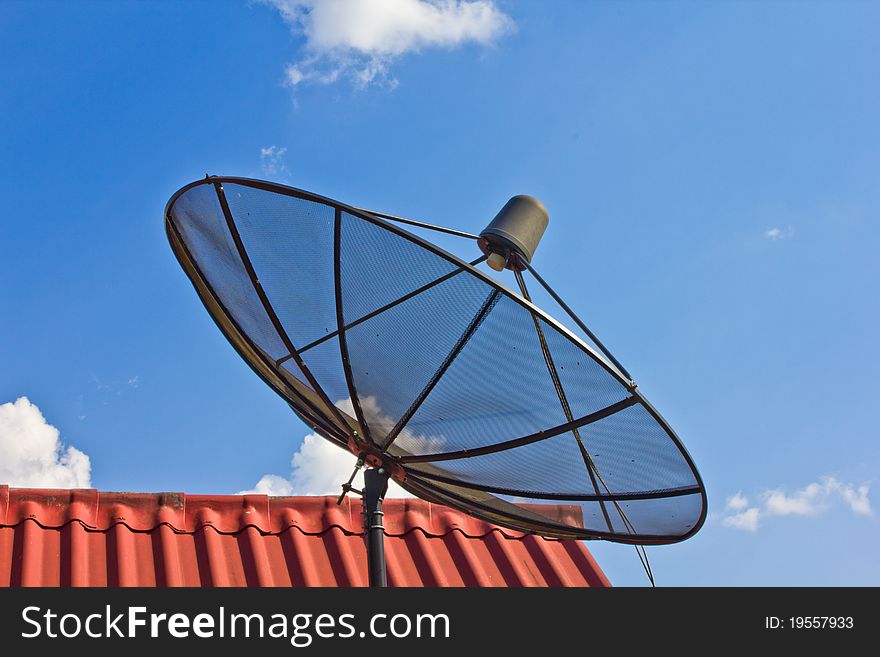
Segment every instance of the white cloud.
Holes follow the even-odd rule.
[[[725,526],[745,531],[754,532],[758,529],[760,517],[760,510],[754,506],[745,510],[724,517],[721,523]]]
[[[869,487],[866,485],[860,485],[857,489],[850,487],[842,488],[839,492],[846,503],[850,505],[851,510],[855,513],[862,515],[868,516],[872,515],[872,510],[870,505],[870,501],[868,497]]]
[[[90,460],[88,456],[73,446],[64,447],[59,440],[60,432],[53,426],[48,424],[37,406],[31,403],[27,397],[21,397],[14,402],[0,403],[0,483],[18,487],[90,488]]]
[[[280,179],[285,179],[290,173],[285,163],[284,159],[288,148],[272,145],[260,149],[260,163],[262,172],[267,178]]]
[[[747,498],[740,492],[728,498],[725,516],[721,519],[724,526],[752,532],[756,531],[761,523],[770,517],[794,515],[808,517],[817,516],[834,508],[835,504],[843,503],[855,514],[867,516],[873,515],[869,497],[869,486],[864,484],[857,487],[840,481],[833,477],[825,476],[803,488],[787,493],[781,488],[765,490],[760,496],[762,502],[761,506],[750,506]]]
[[[390,73],[390,65],[404,54],[432,47],[451,48],[467,43],[489,45],[515,28],[513,21],[497,7],[495,0],[262,0],[276,9],[294,33],[304,37],[306,56],[286,68],[286,82],[292,88],[304,82],[329,84],[345,76],[361,88],[378,81],[395,87],[397,82]]]
[[[770,515],[795,515],[812,516],[817,515],[829,509],[837,498],[845,502],[853,512],[862,515],[868,515],[872,513],[868,496],[868,485],[863,485],[856,488],[850,484],[845,484],[832,477],[821,477],[819,482],[812,483],[807,486],[788,495],[781,489],[775,489],[764,492],[766,512]]]
[[[265,494],[273,496],[311,495],[339,495],[342,491],[342,484],[348,480],[356,463],[355,456],[315,433],[306,435],[300,448],[292,457],[290,474],[286,477],[270,474],[264,475],[252,490],[238,492],[238,494]],[[390,480],[387,497],[412,497],[409,493]],[[363,485],[363,469],[352,484],[356,488],[361,489]]]
[[[726,508],[729,511],[738,512],[744,510],[748,505],[748,500],[740,491],[727,499]]]
[[[783,227],[771,227],[764,232],[764,236],[771,241],[776,241],[790,239],[794,234],[794,229],[791,225]]]

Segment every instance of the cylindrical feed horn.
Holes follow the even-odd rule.
[[[510,199],[485,229],[481,232],[478,244],[482,251],[489,257],[487,262],[492,269],[500,271],[505,268],[521,271],[525,269],[525,264],[530,261],[549,222],[549,216],[545,207],[536,199],[527,195],[517,195]]]

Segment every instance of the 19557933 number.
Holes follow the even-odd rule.
[[[850,616],[794,616],[787,618],[782,618],[774,616],[765,616],[765,629],[852,629],[854,626],[854,619]]]

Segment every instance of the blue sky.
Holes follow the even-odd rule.
[[[880,387],[872,375],[880,360],[876,336],[880,190],[880,50],[876,47],[880,10],[876,3],[485,2],[445,32],[433,23],[380,14],[371,22],[281,11],[268,3],[3,3],[0,18],[0,190],[4,203],[0,244],[0,392],[0,445],[0,474],[23,481],[25,457],[8,456],[32,437],[61,483],[86,471],[70,445],[89,457],[91,485],[104,490],[229,493],[252,488],[267,473],[296,484],[289,462],[308,431],[234,353],[202,307],[164,240],[162,208],[176,188],[207,173],[271,178],[355,204],[478,232],[513,193],[532,193],[550,209],[551,225],[533,262],[620,359],[683,439],[707,483],[711,513],[705,528],[687,543],[649,550],[659,584],[880,585],[876,491],[880,451],[874,410]],[[614,584],[646,583],[630,547],[590,544]]]

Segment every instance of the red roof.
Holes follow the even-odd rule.
[[[359,499],[347,498],[340,507],[332,497],[268,497],[264,495],[225,496],[99,492],[95,490],[12,489],[0,485],[0,586],[366,586],[366,555]],[[548,539],[503,529],[442,506],[415,499],[389,499],[384,502],[388,577],[390,586],[610,586],[608,580],[582,542]],[[559,506],[558,513],[573,513],[576,507]]]

